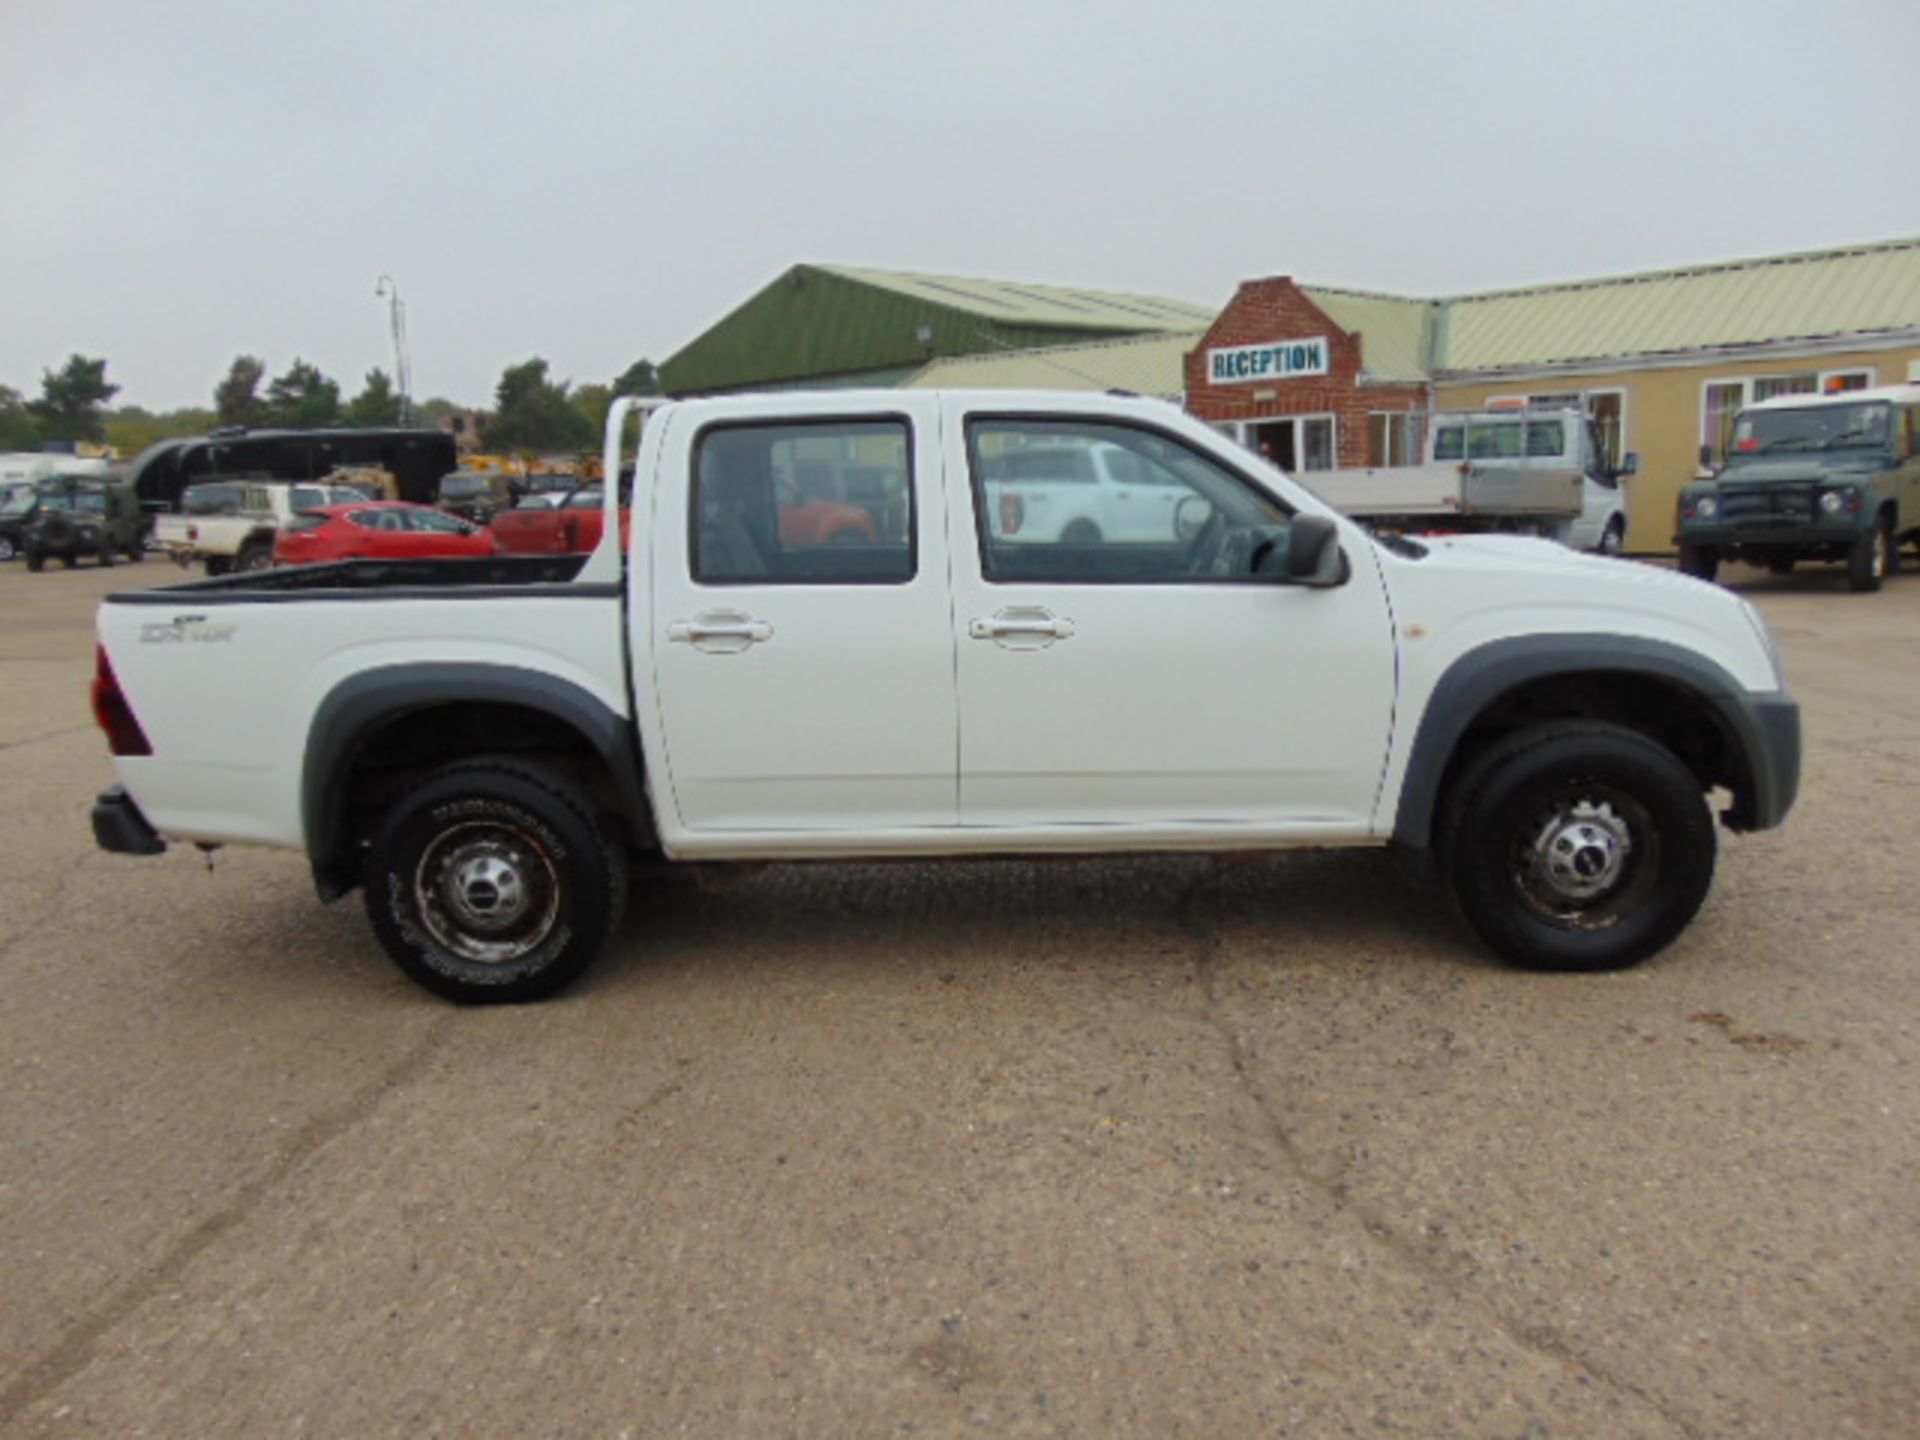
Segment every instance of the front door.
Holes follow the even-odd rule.
[[[763,419],[729,421],[665,437],[651,530],[653,586],[647,637],[636,636],[635,653],[651,655],[652,683],[636,682],[642,704],[658,704],[665,744],[665,767],[679,824],[694,836],[780,831],[768,844],[778,850],[806,833],[953,826],[957,814],[956,710],[936,400],[903,393],[895,414],[838,419],[818,401],[768,400]],[[699,423],[683,412],[675,425]]]
[[[1195,442],[1153,428],[1031,415],[967,414],[952,400],[946,426],[960,704],[960,813],[964,826],[1141,826],[1188,835],[1245,829],[1324,840],[1368,834],[1388,746],[1395,678],[1391,623],[1374,557],[1361,541],[1349,542],[1350,578],[1336,588],[1312,589],[1255,576],[1257,557],[1287,543],[1291,514],[1273,495]],[[1122,447],[1156,483],[1182,489],[1167,534],[1131,542],[1067,543],[1044,532],[1007,536],[975,521],[986,482],[1026,449]]]

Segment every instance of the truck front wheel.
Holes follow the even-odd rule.
[[[1678,567],[1682,573],[1711,583],[1716,578],[1719,564],[1718,553],[1709,547],[1682,544],[1678,552]]]
[[[1515,732],[1480,754],[1451,792],[1451,828],[1443,846],[1456,897],[1470,925],[1490,947],[1514,963],[1542,970],[1597,971],[1631,966],[1661,950],[1689,923],[1708,893],[1716,858],[1716,834],[1700,783],[1669,750],[1638,732],[1600,722],[1558,722]]]
[[[1891,572],[1893,548],[1891,522],[1882,516],[1867,533],[1862,535],[1854,545],[1848,556],[1848,584],[1851,591],[1858,593],[1871,593],[1880,590],[1883,579]]]
[[[626,854],[597,829],[589,803],[574,785],[540,767],[502,758],[459,762],[437,770],[389,811],[369,854],[365,888],[370,919],[381,943],[402,971],[427,989],[460,1003],[522,1002],[546,998],[575,980],[598,954],[623,910],[627,879]]]

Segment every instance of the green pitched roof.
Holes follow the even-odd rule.
[[[910,298],[1007,324],[1131,333],[1205,328],[1218,314],[1213,308],[1181,301],[1077,288],[823,265],[821,271]]]
[[[674,394],[867,376],[944,356],[1073,343],[1093,337],[1193,329],[1211,322],[1213,310],[1185,302],[1070,288],[834,266],[796,265],[661,364],[662,387]]]

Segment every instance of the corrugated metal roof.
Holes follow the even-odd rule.
[[[1381,294],[1302,286],[1301,291],[1344,330],[1362,336],[1362,363],[1367,376],[1375,380],[1420,383],[1428,379],[1428,367],[1436,302]]]
[[[1444,299],[1445,326],[1436,355],[1440,371],[1458,373],[1668,354],[1730,346],[1833,338],[1920,327],[1920,238]]]
[[[1212,308],[1178,300],[1036,284],[836,266],[816,266],[821,271],[863,284],[1008,324],[1128,332],[1187,330],[1210,324],[1218,313]]]
[[[1177,398],[1184,392],[1183,358],[1204,338],[1204,330],[1195,330],[1086,344],[952,357],[931,362],[906,383],[909,388],[996,389],[1125,390],[1144,395]]]

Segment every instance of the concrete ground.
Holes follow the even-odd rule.
[[[1708,908],[1671,950],[1630,974],[1558,978],[1500,968],[1380,854],[770,870],[736,888],[643,894],[618,945],[577,991],[539,1008],[458,1011],[413,988],[379,953],[356,901],[320,907],[295,854],[120,859],[93,850],[85,812],[112,770],[86,708],[92,606],[132,571],[29,574],[0,565],[0,1143],[0,1435],[61,1436],[933,1436],[1898,1437],[1920,1428],[1920,905],[1910,793],[1920,770],[1920,578],[1854,597],[1828,574],[1730,577],[1769,614],[1807,714],[1807,784],[1786,829],[1728,841]]]

